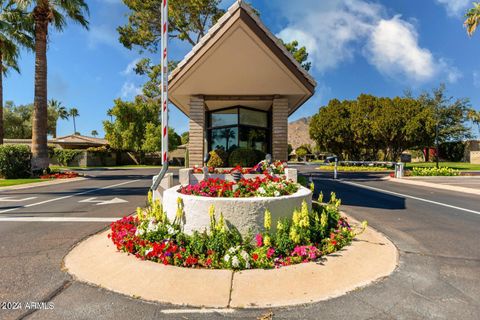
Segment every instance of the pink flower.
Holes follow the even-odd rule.
[[[267,251],[267,258],[271,258],[275,252],[275,249],[271,248],[270,247]]]
[[[256,238],[257,247],[259,247],[263,246],[263,238],[261,234],[259,234],[261,233],[257,234],[255,238]]]

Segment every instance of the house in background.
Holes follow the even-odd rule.
[[[234,3],[225,14],[208,32],[169,76],[169,100],[189,117],[190,134],[189,143],[189,166],[202,165],[205,154],[209,151],[219,148],[229,152],[238,147],[260,150],[266,153],[271,153],[274,159],[286,161],[288,157],[288,117],[314,94],[316,82],[285,48],[281,41],[268,30],[248,4],[239,0]]]
[[[84,136],[80,135],[72,134],[65,136],[56,138],[49,141],[49,144],[54,144],[63,149],[87,149],[91,147],[100,147],[105,146],[106,148],[109,144],[106,139]]]
[[[87,149],[91,147],[100,147],[105,146],[106,148],[109,144],[108,141],[104,139],[85,136],[72,134],[73,135],[69,135],[48,140],[48,144],[59,148],[66,149]],[[31,139],[4,139],[4,144],[22,145],[26,145],[31,146]]]

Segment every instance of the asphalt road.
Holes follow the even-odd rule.
[[[352,174],[340,175],[341,180],[331,180],[329,173],[313,175],[316,189],[327,195],[334,190],[342,200],[342,209],[359,220],[367,219],[370,225],[387,235],[400,249],[400,263],[398,269],[387,278],[338,298],[314,304],[269,310],[203,310],[146,302],[75,281],[61,269],[61,260],[76,242],[108,226],[107,222],[39,222],[2,222],[1,217],[75,217],[82,218],[119,217],[132,212],[138,206],[143,205],[151,176],[155,169],[88,172],[96,177],[89,180],[15,191],[0,191],[0,199],[29,199],[20,202],[0,201],[0,301],[36,302],[52,301],[55,309],[38,311],[26,310],[0,311],[0,319],[13,319],[21,317],[32,319],[207,319],[225,318],[252,319],[273,313],[273,319],[477,319],[480,312],[480,204],[478,196],[410,186],[381,180],[378,175]],[[103,203],[93,201],[110,201],[116,197],[129,202]],[[302,171],[307,172],[310,168],[306,167]]]

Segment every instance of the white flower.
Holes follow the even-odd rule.
[[[245,267],[248,269],[252,268],[251,267],[250,263],[247,261],[246,260]]]
[[[234,256],[232,260],[232,265],[234,268],[238,268],[240,266],[240,262],[237,256]]]
[[[237,250],[233,247],[232,247],[228,249],[228,252],[231,254],[235,252]]]
[[[242,258],[246,261],[250,260],[249,259],[249,256],[247,252],[244,250],[242,250],[240,254]]]
[[[169,225],[167,228],[167,230],[168,234],[173,235],[175,233],[175,229],[171,226]]]
[[[275,198],[276,197],[280,196],[280,192],[276,190],[274,193]]]
[[[265,194],[266,192],[264,188],[262,187],[258,188],[257,191],[261,194]]]
[[[149,232],[156,231],[158,227],[157,224],[156,224],[154,219],[151,219],[149,222],[149,223],[147,227],[147,232]]]
[[[136,236],[140,236],[144,234],[145,232],[145,230],[140,228],[138,228],[135,233]]]
[[[153,251],[153,248],[149,248],[149,249],[145,251],[145,256],[149,254],[149,253]]]
[[[229,262],[230,258],[230,257],[227,253],[224,257],[224,261],[227,262]]]

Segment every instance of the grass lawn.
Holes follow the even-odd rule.
[[[453,169],[462,170],[480,170],[480,164],[473,164],[461,162],[440,162],[439,165],[441,167],[448,167]],[[406,163],[406,169],[411,169],[414,167],[435,167],[437,163],[433,162],[422,162],[418,163]]]
[[[30,178],[32,179],[0,179],[0,187],[2,187],[18,185],[30,183],[43,182],[47,180],[35,178]]]

